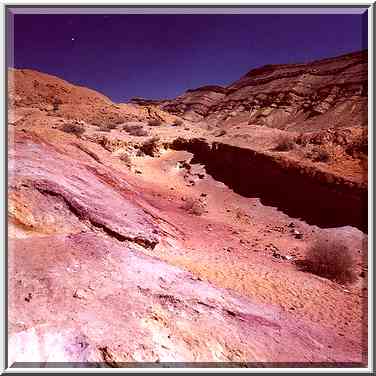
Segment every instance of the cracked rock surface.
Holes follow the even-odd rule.
[[[108,363],[139,362],[296,362],[296,348],[302,352],[301,362],[344,362],[360,360],[352,357],[348,343],[338,335],[329,335],[316,326],[297,321],[275,307],[259,305],[232,292],[195,279],[192,275],[157,259],[143,254],[130,243],[126,245],[105,235],[87,233],[68,236],[63,235],[17,240],[9,245],[15,252],[10,258],[12,281],[10,287],[10,361],[67,362],[104,362]]]
[[[367,137],[362,109],[366,104],[365,77],[366,58],[363,52],[308,64],[268,66],[253,70],[229,87],[209,86],[189,91],[174,100],[150,101],[139,99],[127,104],[114,104],[106,97],[89,89],[79,88],[55,77],[28,70],[10,70],[8,207],[9,363],[36,362],[43,366],[52,362],[71,362],[78,367],[94,362],[99,367],[123,367],[142,362],[155,365],[276,366],[364,365],[367,359],[367,224],[365,207],[367,192]],[[353,259],[354,282],[345,285],[297,268],[313,243],[322,236],[345,241]],[[276,152],[279,140],[287,135],[295,138],[294,149]],[[328,148],[329,161],[314,161],[310,155],[316,155],[318,148]],[[82,135],[64,131],[62,126],[82,127]]]

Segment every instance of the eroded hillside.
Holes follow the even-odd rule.
[[[137,362],[201,365],[258,366],[305,365],[361,365],[366,362],[367,244],[367,159],[365,54],[359,53],[305,65],[271,66],[252,71],[228,88],[208,87],[188,92],[172,102],[139,100],[132,104],[115,104],[99,93],[72,85],[55,77],[28,70],[8,71],[9,85],[8,142],[9,148],[9,362],[98,362],[97,366],[121,367]],[[305,267],[310,247],[320,238],[344,242],[351,256],[351,281],[342,281],[315,274]]]
[[[366,118],[367,110],[367,51],[363,51],[305,64],[269,65],[249,71],[246,75],[227,87],[211,86],[206,86],[188,91],[174,100],[153,102],[165,110],[193,121],[198,121],[203,119],[207,122],[225,128],[237,123],[246,121],[250,125],[261,125],[281,129],[310,131],[333,127],[352,126],[365,126],[367,122]],[[147,101],[136,99],[135,103],[147,104]]]

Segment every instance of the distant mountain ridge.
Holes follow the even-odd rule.
[[[192,122],[204,122],[208,125],[224,128],[239,124],[265,126],[284,130],[313,131],[322,129],[346,127],[364,127],[367,123],[368,68],[367,49],[336,57],[328,58],[304,64],[289,64],[267,65],[250,70],[238,80],[226,87],[215,85],[207,85],[189,90],[174,99],[156,100],[133,98],[128,104],[115,104],[108,97],[93,90],[71,84],[57,77],[28,69],[8,69],[9,106],[33,106],[48,111],[55,110],[62,115],[94,123],[120,123],[130,120],[144,120],[150,116],[150,108],[158,112],[157,118],[172,120],[176,116]]]
[[[157,105],[163,110],[192,121],[206,121],[216,124],[238,119],[242,121],[247,120],[249,124],[262,125],[284,129],[289,129],[304,122],[307,129],[319,129],[323,127],[336,127],[347,126],[350,120],[353,126],[364,126],[368,120],[363,116],[367,111],[367,73],[368,67],[367,50],[302,64],[290,64],[268,65],[251,70],[238,80],[226,87],[210,85],[188,90],[177,98],[170,100],[149,101],[145,99],[134,99],[132,103],[146,105],[150,104]]]

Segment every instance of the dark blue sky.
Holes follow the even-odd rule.
[[[175,97],[188,89],[210,84],[228,85],[239,78],[252,68],[268,64],[292,63],[303,62],[342,54],[367,48],[367,15],[319,15],[310,15],[26,15],[14,15],[14,66],[18,68],[29,68],[58,76],[71,82],[98,90],[117,102],[126,101],[135,96],[159,99]]]

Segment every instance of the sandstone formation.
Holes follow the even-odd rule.
[[[141,366],[196,367],[303,367],[364,366],[367,362],[367,157],[368,145],[366,127],[367,86],[366,53],[360,52],[308,64],[268,66],[253,70],[229,87],[209,86],[189,91],[174,100],[153,101],[137,98],[130,103],[116,104],[103,95],[39,72],[12,69],[8,72],[9,98],[8,124],[9,294],[9,363],[16,366],[135,367]],[[342,282],[314,274],[302,267],[311,244],[323,237],[343,242],[350,249],[354,281]]]
[[[8,102],[10,107],[16,106],[18,108],[37,109],[50,116],[61,116],[67,119],[79,120],[94,124],[102,125],[111,124],[119,124],[129,120],[143,120],[153,118],[160,118],[164,120],[170,120],[175,118],[155,108],[151,109],[145,108],[140,109],[136,108],[130,104],[115,104],[107,97],[93,90],[83,87],[73,85],[56,77],[39,72],[26,69],[10,69],[8,72]]]
[[[172,113],[194,121],[205,119],[208,122],[216,124],[220,123],[229,124],[246,121],[253,125],[261,125],[283,129],[315,130],[332,127],[348,126],[350,121],[352,126],[365,126],[367,121],[365,117],[367,105],[367,52],[364,51],[318,61],[307,64],[268,65],[250,71],[240,79],[227,87],[205,86],[194,90],[190,90],[174,100],[151,102]],[[147,104],[147,101],[139,101],[135,103]]]

